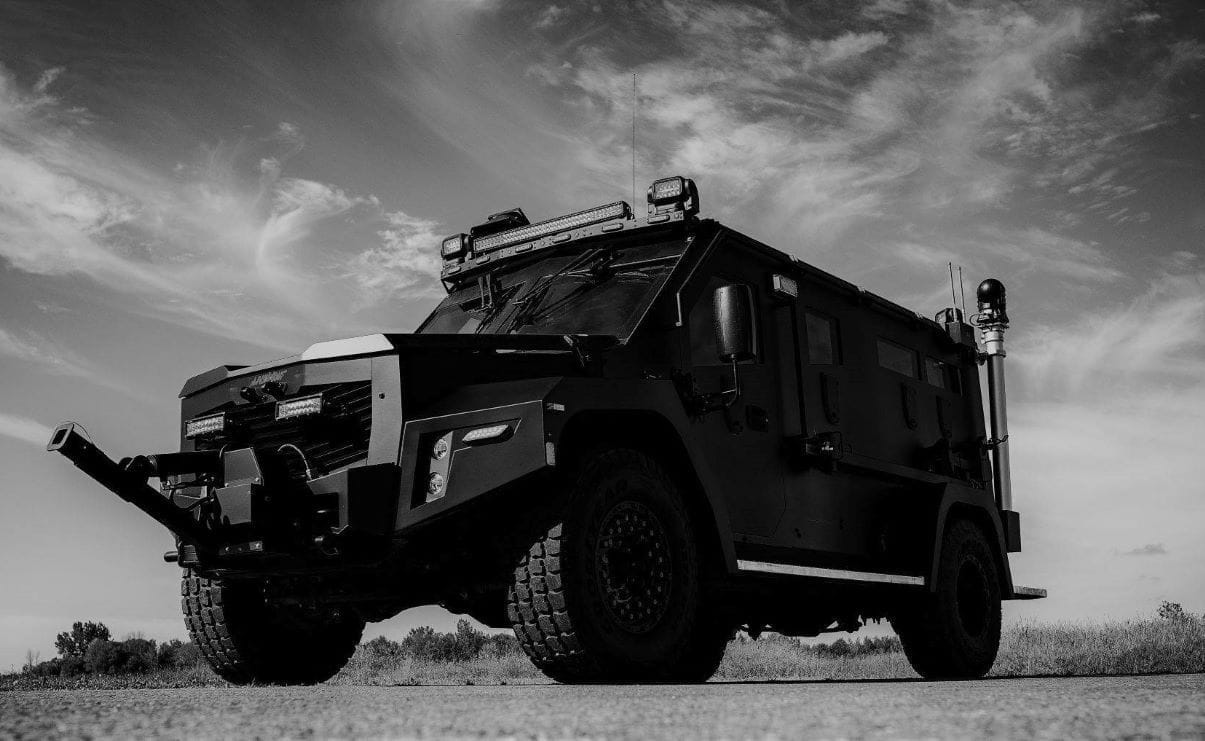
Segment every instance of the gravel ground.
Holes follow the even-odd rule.
[[[332,738],[487,737],[696,738],[801,737],[1012,738],[1205,737],[1205,675],[985,680],[962,683],[903,681],[705,684],[684,686],[516,686],[240,688],[201,688],[170,690],[0,692],[0,738]]]

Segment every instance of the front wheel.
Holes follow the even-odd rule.
[[[704,566],[696,531],[674,480],[654,458],[635,450],[615,448],[591,456],[577,476],[563,517],[551,525],[519,560],[508,596],[508,615],[521,646],[540,670],[561,682],[636,681],[705,681],[718,668],[729,633],[712,613],[704,595]]]
[[[235,684],[312,684],[324,681],[335,675],[349,659],[360,640],[365,622],[349,612],[330,611],[323,613],[266,604],[262,586],[255,582],[233,581],[203,577],[188,569],[182,579],[182,607],[190,636],[214,671],[223,678]]]
[[[943,538],[936,591],[916,601],[903,605],[891,620],[911,665],[923,677],[933,679],[967,679],[983,677],[990,669],[999,649],[1001,626],[1001,596],[997,567],[991,548],[981,529],[967,520],[958,520],[948,528]]]

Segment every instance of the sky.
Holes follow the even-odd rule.
[[[1006,620],[1105,620],[1150,615],[1165,598],[1205,613],[1205,461],[1199,436],[1205,426],[1205,12],[1197,2],[880,0],[809,3],[646,0],[553,4],[505,0],[321,3],[68,3],[0,0],[0,503],[0,670],[22,664],[27,648],[51,657],[54,634],[80,619],[102,619],[118,636],[183,637],[175,566],[160,561],[172,540],[159,526],[43,449],[54,424],[77,419],[112,456],[173,449],[183,379],[221,363],[253,363],[291,354],[320,339],[413,329],[443,294],[436,277],[438,240],[515,205],[536,220],[632,196],[632,74],[636,74],[636,189],[671,173],[695,178],[704,214],[926,315],[948,304],[947,262],[962,266],[969,288],[988,275],[1003,279],[1009,290],[1008,370],[1015,507],[1022,512],[1024,552],[1011,557],[1016,582],[1050,589],[1049,600],[1006,605]],[[419,622],[447,630],[455,619],[437,608],[421,608],[367,630],[397,638]]]

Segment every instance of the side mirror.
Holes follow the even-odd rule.
[[[756,358],[755,345],[756,329],[754,323],[753,303],[751,289],[746,285],[729,284],[716,289],[713,298],[715,322],[716,343],[719,359],[726,363],[735,363]]]

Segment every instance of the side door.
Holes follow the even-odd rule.
[[[756,359],[738,365],[741,394],[727,409],[707,413],[695,419],[692,432],[709,457],[713,471],[724,488],[732,528],[740,537],[769,538],[775,533],[785,509],[787,465],[783,442],[785,434],[798,434],[798,395],[785,399],[797,385],[794,343],[788,340],[785,348],[779,328],[780,317],[791,316],[771,297],[770,282],[772,271],[769,261],[734,244],[721,245],[704,276],[698,277],[688,309],[685,353],[691,375],[699,391],[707,394],[734,387],[733,367],[718,357],[713,299],[716,288],[730,284],[747,285],[753,297],[756,331]]]

